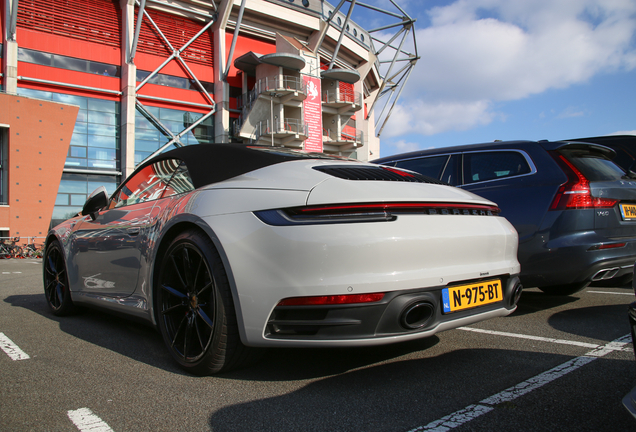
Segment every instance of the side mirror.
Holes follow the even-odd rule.
[[[636,160],[635,162],[631,164],[628,170],[628,176],[632,178],[636,179]]]
[[[90,215],[92,220],[95,220],[95,213],[96,213],[103,208],[108,204],[108,197],[107,192],[104,186],[100,186],[91,193],[87,199],[83,207],[81,214],[83,216]]]

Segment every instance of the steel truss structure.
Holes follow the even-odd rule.
[[[159,66],[146,77],[135,89],[135,103],[138,110],[159,129],[159,131],[169,138],[168,142],[153,153],[148,158],[160,153],[171,146],[182,147],[181,138],[216,112],[216,103],[187,64],[181,55],[191,44],[214,24],[216,15],[212,16],[198,33],[180,48],[175,49],[161,30],[145,9],[146,0],[136,0],[138,10],[134,35],[131,39],[127,31],[130,27],[126,25],[127,41],[131,41],[130,45],[126,43],[127,55],[127,63],[133,64],[139,39],[141,26],[144,18],[153,27],[166,47],[172,54]],[[209,111],[197,120],[193,122],[179,133],[175,134],[147,109],[140,100],[144,98],[153,99],[139,94],[140,89],[173,60],[177,60],[185,70],[189,78],[194,81],[199,91],[209,104]],[[211,5],[216,12],[216,5],[211,1]],[[156,1],[159,5],[164,3]]]

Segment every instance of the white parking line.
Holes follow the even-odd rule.
[[[13,361],[20,360],[25,360],[31,357],[23,351],[12,341],[7,336],[0,332],[0,347]]]
[[[109,425],[102,420],[88,408],[82,408],[75,410],[71,410],[67,412],[69,418],[81,432],[113,432]]]
[[[457,329],[461,330],[493,335],[500,336],[504,336],[545,342],[576,346],[593,349],[601,347],[601,345],[582,342],[558,339],[529,335],[489,330],[467,327],[460,327]],[[631,351],[631,346],[626,348],[621,348],[620,351]]]
[[[476,418],[493,410],[498,404],[511,401],[543,386],[599,358],[617,350],[623,350],[624,345],[631,341],[631,335],[626,335],[603,346],[571,360],[496,394],[484,399],[477,404],[471,405],[463,409],[423,426],[413,429],[408,432],[424,431],[445,432],[460,426]]]
[[[597,291],[593,291],[589,290],[585,292],[591,293],[606,294],[621,295],[634,296],[634,292],[622,293],[624,292],[613,292]]]

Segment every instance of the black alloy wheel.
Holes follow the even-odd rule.
[[[67,315],[75,311],[75,308],[71,298],[66,268],[64,254],[58,241],[52,241],[47,247],[43,259],[43,275],[44,289],[47,302],[53,314],[57,316],[62,316]]]
[[[195,375],[208,375],[241,366],[249,348],[243,346],[238,335],[235,311],[225,271],[220,258],[212,242],[198,231],[192,230],[181,234],[173,240],[162,260],[155,291],[158,324],[165,342],[174,358],[184,368]]]

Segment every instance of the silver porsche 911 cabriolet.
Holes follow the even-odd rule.
[[[351,160],[277,148],[226,144],[184,146],[145,161],[109,198],[103,187],[90,194],[80,214],[49,231],[43,263],[44,289],[49,306],[55,315],[69,315],[78,305],[99,307],[147,320],[158,327],[171,354],[182,367],[195,374],[207,375],[244,365],[260,347],[305,347],[366,346],[411,340],[513,312],[520,295],[517,233],[492,202],[413,172]]]

